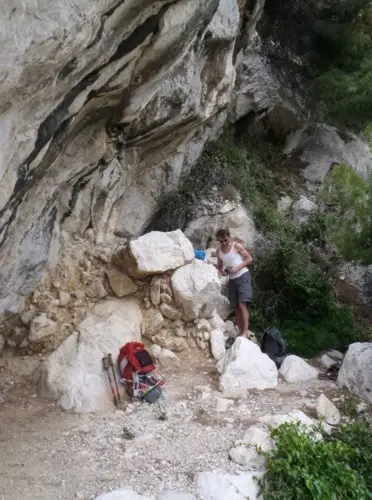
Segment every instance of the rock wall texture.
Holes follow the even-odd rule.
[[[264,0],[98,0],[71,0],[67,2],[22,0],[4,0],[0,23],[0,322],[8,315],[22,310],[25,298],[34,289],[48,266],[52,267],[57,263],[60,250],[75,236],[83,236],[89,228],[97,245],[115,246],[143,233],[164,195],[175,189],[197,160],[208,140],[218,137],[225,123],[232,123],[247,114],[253,115],[282,138],[287,154],[296,155],[309,183],[320,182],[334,161],[348,161],[362,173],[372,166],[371,155],[365,145],[354,138],[352,144],[332,129],[323,127],[308,128],[308,114],[301,101],[274,73],[255,29],[264,8]]]
[[[159,197],[176,187],[181,176],[188,171],[200,154],[206,141],[218,134],[224,123],[235,82],[234,51],[241,32],[247,37],[258,19],[263,2],[238,2],[234,0],[101,0],[94,1],[41,2],[5,0],[0,23],[0,315],[20,311],[24,297],[34,288],[47,264],[55,263],[60,247],[74,234],[82,234],[88,228],[93,228],[96,243],[122,242],[125,238],[141,234],[156,208]]]

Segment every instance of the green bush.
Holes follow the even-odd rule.
[[[322,119],[327,118],[340,125],[362,130],[369,124],[372,114],[372,94],[370,90],[372,86],[372,5],[370,0],[310,0],[306,2],[298,0],[267,0],[260,28],[264,41],[268,42],[267,49],[269,54],[272,50],[272,42],[275,41],[275,63],[281,68],[285,68],[289,82],[305,96],[310,95],[309,102]]]
[[[336,305],[328,277],[313,260],[308,242],[311,238],[322,240],[320,229],[323,223],[316,220],[310,221],[308,226],[300,227],[282,218],[282,223],[276,225],[276,230],[272,237],[272,244],[266,247],[252,267],[252,274],[254,286],[254,304],[251,310],[251,325],[253,330],[262,331],[269,324],[277,325],[284,332],[289,351],[305,356],[310,357],[325,349],[332,348],[343,348],[359,337],[354,327],[351,311]]]
[[[338,431],[330,437],[326,437],[322,440],[317,439],[315,431],[306,431],[297,424],[284,424],[270,432],[275,445],[273,450],[265,454],[267,471],[260,483],[265,500],[363,500],[372,498],[372,434],[367,422],[356,422],[339,427]]]
[[[289,319],[281,321],[281,327],[285,334],[288,350],[302,356],[310,358],[318,354],[320,351],[334,348],[344,350],[350,343],[355,342],[358,337],[354,327],[352,314],[350,310],[331,304],[326,315],[317,318],[304,320],[294,319]]]
[[[333,170],[328,174],[322,187],[319,192],[319,199],[328,206],[328,214],[326,218],[326,232],[328,237],[337,247],[345,260],[359,261],[363,264],[372,264],[372,176],[365,180],[349,166],[344,164],[335,166]]]

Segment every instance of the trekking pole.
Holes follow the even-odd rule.
[[[107,356],[112,372],[112,374],[116,390],[116,395],[118,403],[119,404],[121,404],[121,396],[120,394],[116,376],[115,367],[113,362],[112,355],[110,352]]]
[[[107,355],[102,359],[104,369],[107,373],[111,389],[112,395],[113,395],[113,399],[115,406],[118,406],[118,402],[113,383],[112,378],[110,374],[109,367],[110,369],[110,361]]]

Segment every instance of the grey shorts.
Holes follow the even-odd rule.
[[[245,303],[250,304],[252,301],[252,291],[251,276],[248,271],[239,277],[234,279],[230,279],[228,285],[228,298],[231,307],[236,307],[240,303]]]

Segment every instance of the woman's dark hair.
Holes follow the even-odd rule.
[[[230,231],[229,229],[221,228],[222,229],[218,229],[216,233],[216,237],[217,239],[224,238],[230,238]]]

